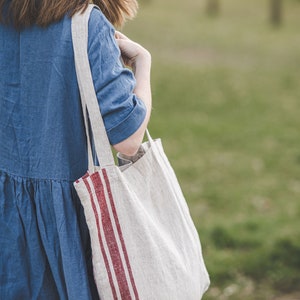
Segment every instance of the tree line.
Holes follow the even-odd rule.
[[[269,14],[270,22],[275,25],[280,25],[282,22],[282,0],[268,0],[269,2]],[[220,10],[220,0],[206,0],[206,13],[211,16],[215,16],[219,14]]]

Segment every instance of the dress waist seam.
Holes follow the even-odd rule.
[[[59,182],[69,183],[73,183],[75,180],[60,178],[44,178],[40,177],[28,176],[23,175],[14,173],[9,171],[4,168],[0,167],[0,176],[4,174],[12,178],[15,178],[20,180],[39,181]]]

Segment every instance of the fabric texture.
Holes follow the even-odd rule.
[[[113,299],[170,300],[199,300],[207,289],[209,285],[209,277],[203,259],[200,241],[175,174],[165,154],[160,140],[153,140],[148,132],[148,142],[143,143],[136,157],[127,157],[119,154],[119,161],[126,164],[120,167],[115,165],[114,160],[97,103],[96,95],[93,91],[87,53],[87,22],[89,14],[89,10],[83,15],[76,14],[72,20],[72,31],[77,74],[83,106],[87,106],[97,156],[100,163],[100,168],[90,163],[94,160],[89,152],[89,169],[88,173],[76,181],[74,185],[83,205],[85,214],[91,237],[94,275],[100,298],[107,300]]]
[[[90,239],[81,205],[73,186],[73,181],[85,173],[88,165],[86,139],[74,60],[71,31],[71,20],[67,16],[62,20],[45,28],[31,27],[21,31],[0,24],[0,231],[0,299],[10,300],[29,299],[80,299],[85,300],[98,298],[92,272]],[[145,116],[145,106],[132,92],[135,85],[134,75],[122,66],[119,59],[119,50],[114,40],[114,29],[99,10],[95,9],[91,15],[89,23],[88,55],[93,75],[93,81],[109,139],[113,144],[125,139],[140,126]]]

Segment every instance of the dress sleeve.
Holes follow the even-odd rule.
[[[115,41],[114,35],[115,31],[113,27],[104,16],[101,11],[97,9],[93,9],[90,17],[89,24],[88,53],[94,85],[102,116],[110,142],[113,145],[118,143],[124,140],[134,133],[140,126],[145,118],[146,112],[146,108],[144,104],[133,92],[136,82],[133,74],[130,69],[124,68],[120,60],[120,51]]]

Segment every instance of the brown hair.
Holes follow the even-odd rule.
[[[66,13],[71,16],[82,9],[86,9],[89,3],[93,3],[99,7],[111,23],[117,27],[121,27],[127,19],[132,19],[136,14],[138,6],[137,0],[96,0],[92,1],[88,0],[0,0],[0,23],[6,23],[4,24],[12,23],[17,28],[22,28],[36,24],[36,25],[44,27],[63,18]]]

